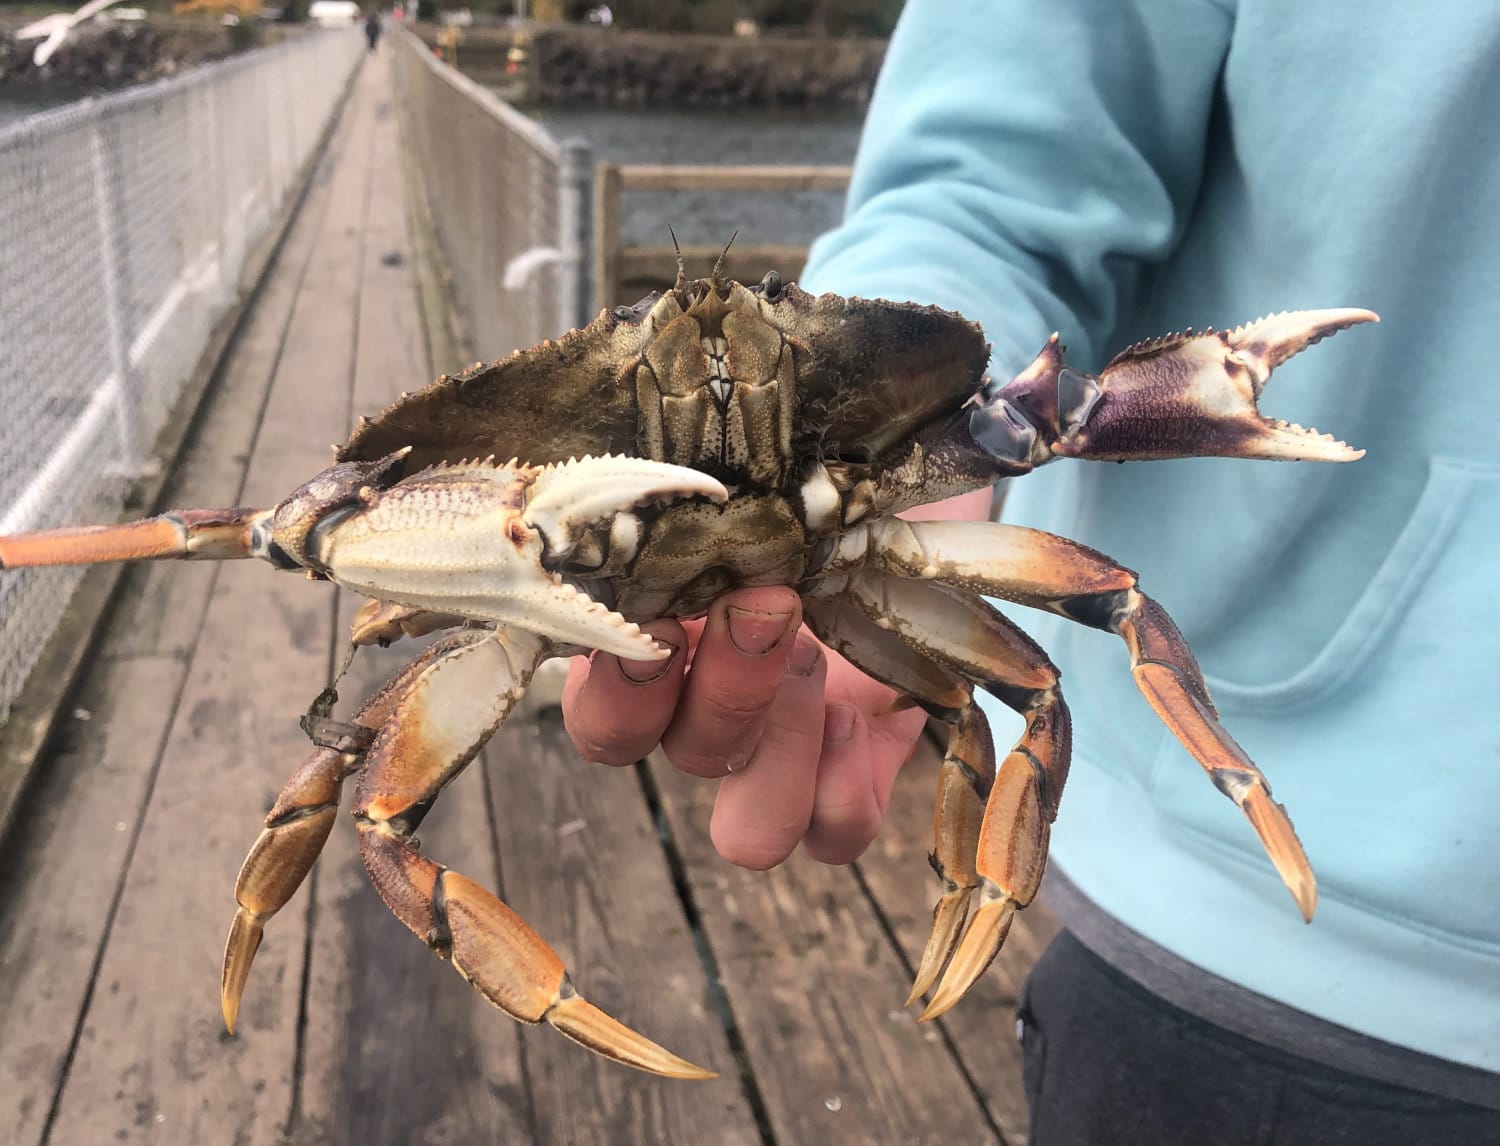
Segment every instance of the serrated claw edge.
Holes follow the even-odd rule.
[[[528,492],[525,519],[546,536],[550,548],[565,550],[571,548],[579,532],[613,515],[654,500],[702,496],[719,503],[728,499],[728,492],[721,482],[707,474],[691,468],[621,455],[604,455],[570,459],[545,466],[538,471]]]
[[[1264,316],[1252,322],[1240,325],[1220,336],[1252,373],[1256,383],[1255,392],[1257,397],[1273,370],[1308,347],[1335,333],[1363,323],[1380,321],[1373,311],[1357,308],[1330,308],[1317,310],[1285,311]]]

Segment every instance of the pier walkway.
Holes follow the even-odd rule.
[[[494,888],[560,952],[586,996],[683,1056],[721,1071],[715,1083],[668,1082],[603,1062],[545,1028],[523,1028],[487,1005],[390,915],[364,880],[351,823],[340,823],[306,888],[269,924],[233,1038],[222,1031],[217,984],[236,871],[275,792],[308,749],[296,721],[342,654],[353,598],[248,561],[221,566],[169,563],[128,571],[101,639],[0,853],[0,1140],[22,1146],[516,1143],[717,1146],[1024,1142],[1024,1111],[1013,1013],[1019,980],[1051,930],[1042,907],[1021,917],[997,965],[945,1020],[920,1028],[902,1006],[937,888],[927,865],[935,771],[929,762],[905,769],[885,832],[857,866],[831,869],[798,856],[769,874],[739,870],[716,857],[706,835],[714,788],[655,761],[621,771],[580,763],[552,711],[512,720],[422,825],[425,851]],[[352,421],[456,363],[429,360],[429,313],[419,293],[424,243],[404,181],[390,42],[361,67],[304,199],[195,421],[165,494],[172,505],[270,504],[323,466]],[[340,688],[346,699],[370,690],[415,652],[409,645],[363,652]]]

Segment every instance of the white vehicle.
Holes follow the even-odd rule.
[[[308,18],[322,28],[352,26],[362,18],[361,6],[353,0],[314,0],[308,10]]]

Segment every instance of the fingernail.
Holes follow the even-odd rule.
[[[658,643],[670,647],[672,654],[665,659],[656,661],[642,661],[620,658],[617,663],[622,676],[632,683],[639,685],[652,683],[665,675],[675,660],[678,650],[675,644],[660,637],[653,637]]]
[[[732,606],[727,611],[728,628],[731,639],[739,650],[749,656],[763,656],[777,645],[788,629],[791,616],[790,611],[774,612],[759,612]]]
[[[826,744],[846,744],[852,737],[855,725],[855,715],[853,709],[846,705],[836,704],[828,707],[825,714],[824,739]]]
[[[821,651],[816,641],[808,637],[798,636],[788,660],[787,674],[806,677],[811,675],[819,660]]]

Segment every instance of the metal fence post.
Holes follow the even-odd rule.
[[[133,413],[134,386],[130,347],[132,335],[125,309],[125,261],[127,256],[119,221],[121,215],[118,199],[119,168],[118,145],[108,114],[101,111],[95,118],[90,136],[90,153],[98,231],[98,251],[105,310],[104,314],[113,373],[100,384],[107,393],[115,420],[120,475],[133,478],[141,457]]]
[[[558,184],[558,245],[561,255],[559,270],[559,316],[572,326],[581,327],[590,321],[594,294],[588,255],[592,249],[591,237],[594,171],[592,149],[586,140],[571,137],[560,144]]]

